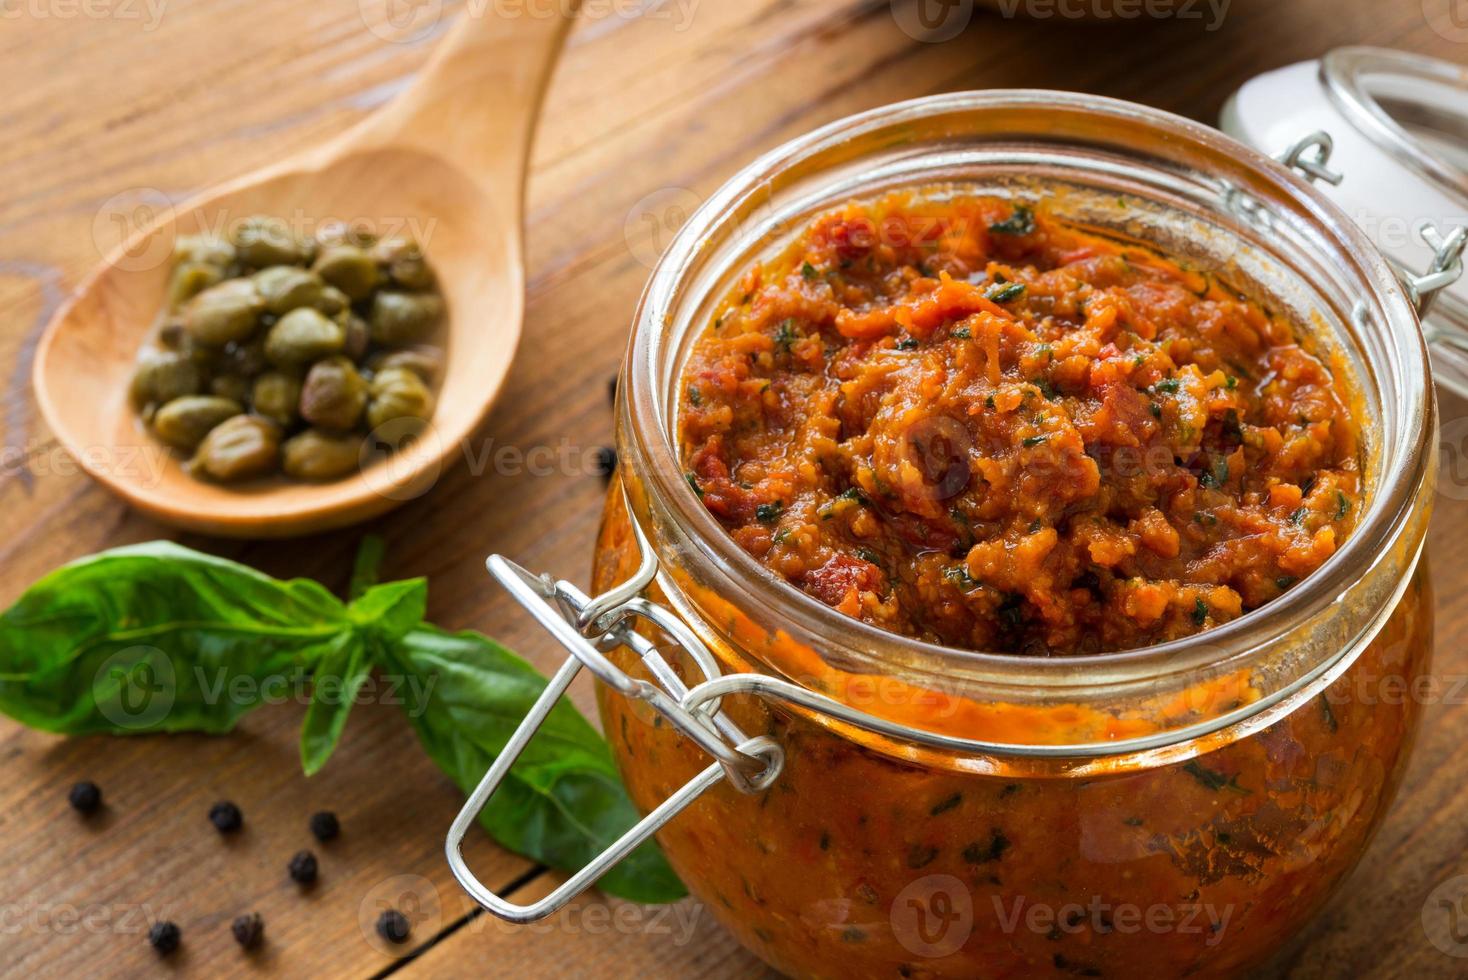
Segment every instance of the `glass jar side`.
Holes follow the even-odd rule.
[[[1338,679],[1262,729],[1232,732],[1151,766],[1126,765],[1081,776],[1061,762],[1018,774],[983,758],[948,757],[859,743],[811,717],[745,699],[725,699],[725,709],[746,732],[771,735],[785,750],[785,770],[763,794],[744,795],[721,783],[661,831],[659,841],[689,888],[740,941],[782,971],[801,976],[1011,974],[1064,963],[1080,972],[1234,976],[1261,962],[1310,918],[1363,853],[1400,780],[1421,702],[1405,696],[1426,675],[1431,649],[1431,595],[1422,563],[1378,636]],[[603,724],[634,801],[648,811],[708,764],[707,757],[645,708],[602,688],[598,692]],[[620,489],[613,487],[598,544],[593,581],[599,591],[632,574],[637,551]],[[752,651],[715,649],[729,671],[748,670]],[[625,649],[611,655],[620,667],[636,675],[640,667]]]

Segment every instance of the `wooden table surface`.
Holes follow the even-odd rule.
[[[758,153],[826,121],[885,102],[961,88],[1038,86],[1106,93],[1214,122],[1225,97],[1251,75],[1347,44],[1372,43],[1468,61],[1468,31],[1442,0],[1233,0],[1220,24],[1210,5],[1189,5],[1198,16],[1083,23],[975,14],[964,32],[942,43],[919,42],[899,27],[916,13],[909,0],[589,0],[549,93],[528,189],[528,315],[519,363],[468,459],[444,473],[433,491],[370,527],[388,541],[387,576],[429,575],[433,621],[488,631],[548,669],[557,655],[488,583],[481,561],[492,550],[585,583],[602,487],[586,455],[610,439],[606,385],[621,356],[630,315],[653,258],[687,209]],[[765,976],[692,900],[657,915],[634,907],[614,921],[596,896],[537,928],[510,928],[479,914],[448,876],[441,839],[462,798],[425,757],[395,706],[369,703],[355,710],[339,754],[312,780],[300,775],[295,745],[301,705],[262,707],[233,736],[63,740],[0,722],[0,974],[62,976],[386,975]],[[386,30],[381,0],[0,0],[0,350],[7,373],[0,409],[0,602],[61,562],[110,546],[176,534],[130,511],[77,471],[38,419],[27,375],[46,318],[140,210],[259,166],[335,134],[404,88],[452,17],[485,10],[485,0],[445,4],[435,31],[405,39]],[[1468,730],[1462,697],[1432,702],[1402,794],[1360,868],[1298,947],[1279,956],[1276,972],[1293,977],[1463,976],[1468,963],[1437,951],[1423,933],[1423,904],[1435,884],[1468,871],[1468,787],[1453,759]],[[1438,591],[1437,669],[1452,678],[1467,671],[1464,536],[1468,531],[1468,483],[1454,470],[1440,491],[1430,552]],[[360,529],[283,544],[180,539],[280,575],[308,575],[343,588]],[[520,900],[544,891],[554,878],[476,834],[468,850],[482,877]],[[285,877],[288,856],[309,844],[306,815],[328,806],[342,815],[343,838],[323,848],[320,886],[303,894]],[[570,449],[554,475],[532,475],[493,461],[495,447]],[[104,785],[109,808],[97,825],[82,825],[66,807],[66,788],[85,777]],[[410,911],[416,924],[408,949],[388,950],[370,932],[384,902]],[[145,945],[146,923],[166,916],[184,927],[184,950],[165,968]],[[253,910],[266,916],[268,948],[244,958],[227,933],[232,917]],[[245,809],[247,832],[225,845],[205,820],[210,802],[228,796]],[[1444,396],[1444,421],[1464,418],[1464,402]]]

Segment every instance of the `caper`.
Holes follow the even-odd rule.
[[[377,286],[380,274],[376,262],[366,251],[351,245],[328,246],[319,253],[312,270],[324,280],[339,289],[353,301],[366,300]]]
[[[338,321],[343,326],[345,333],[345,339],[343,347],[343,353],[354,362],[360,361],[366,353],[370,343],[369,330],[365,321],[350,311],[345,311]]]
[[[171,274],[167,292],[167,309],[171,311],[180,310],[184,304],[203,291],[219,283],[224,277],[224,269],[216,265],[194,262],[186,262],[177,266]]]
[[[214,396],[190,395],[174,399],[162,405],[152,417],[153,430],[162,440],[179,449],[192,450],[219,424],[243,411],[243,405],[231,399]]]
[[[338,245],[347,245],[364,249],[372,247],[376,241],[376,237],[368,232],[339,221],[335,221],[319,226],[315,233],[314,239],[319,251]]]
[[[308,259],[309,247],[298,238],[284,221],[270,217],[257,216],[245,220],[234,232],[233,241],[239,260],[245,264],[257,269],[278,265],[300,265]]]
[[[205,345],[219,347],[231,341],[243,340],[253,334],[264,305],[253,282],[242,278],[222,282],[205,290],[190,300],[184,310],[183,323],[192,338]]]
[[[216,266],[225,269],[235,261],[236,256],[234,246],[229,242],[210,235],[182,236],[176,240],[173,251],[175,262],[181,265],[187,263],[198,263]]]
[[[426,291],[435,285],[435,277],[417,243],[408,239],[395,238],[382,240],[373,248],[373,257],[386,268],[389,277],[394,285],[409,291]]]
[[[188,465],[190,472],[225,482],[245,479],[270,473],[276,469],[279,459],[280,430],[272,421],[258,416],[241,414],[227,419],[209,431],[200,444],[195,455]]]
[[[181,319],[170,319],[159,328],[157,338],[161,346],[171,350],[182,351],[188,340],[188,335]]]
[[[300,398],[300,414],[306,421],[321,428],[342,431],[350,429],[356,425],[367,402],[368,386],[349,359],[339,355],[319,361],[312,366],[305,379]]]
[[[375,429],[389,422],[406,419],[410,420],[425,421],[431,417],[434,407],[434,396],[422,379],[412,371],[402,367],[395,367],[382,370],[375,374],[369,386],[370,397],[367,408],[368,427]]]
[[[243,403],[249,399],[251,388],[251,382],[245,377],[233,374],[221,374],[213,377],[209,383],[209,391],[213,395]]]
[[[345,331],[341,326],[318,311],[310,308],[298,308],[284,315],[268,332],[265,339],[265,352],[270,361],[278,366],[302,365],[340,351],[345,344]]]
[[[320,311],[330,317],[335,317],[348,309],[350,305],[350,299],[342,291],[331,285],[325,285],[318,300],[312,305]]]
[[[359,465],[363,437],[356,434],[334,435],[315,429],[308,429],[288,440],[281,447],[282,469],[289,476],[307,480],[326,480],[336,478],[350,472]]]
[[[374,295],[369,324],[372,341],[385,346],[401,346],[419,341],[430,331],[443,313],[443,302],[438,296],[431,294],[414,294],[383,290]]]
[[[380,352],[369,361],[369,368],[375,372],[395,367],[405,368],[417,375],[426,383],[431,385],[437,381],[442,371],[444,362],[443,353],[439,348],[427,345],[417,345],[405,348]]]
[[[289,428],[296,420],[302,388],[302,382],[290,374],[273,369],[260,375],[253,382],[250,402],[254,412],[275,422],[284,428]]]
[[[135,407],[141,409],[150,404],[160,404],[183,396],[197,394],[205,384],[204,371],[185,353],[169,350],[148,350],[140,358],[130,385],[130,398]]]
[[[320,299],[324,284],[320,277],[309,271],[295,266],[273,266],[258,272],[252,277],[268,311],[279,316],[299,307],[316,306]]]
[[[270,366],[264,350],[264,341],[258,337],[253,337],[247,341],[227,345],[216,360],[216,370],[226,373],[231,373],[251,378],[265,370]]]

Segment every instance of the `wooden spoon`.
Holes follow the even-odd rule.
[[[295,158],[238,179],[166,212],[114,250],[48,324],[37,350],[32,379],[42,414],[55,435],[87,472],[136,507],[169,524],[216,535],[285,537],[335,528],[370,518],[427,491],[489,411],[507,373],[522,327],[524,278],[522,254],[523,186],[539,104],[576,5],[559,2],[536,14],[500,16],[490,4],[479,17],[466,10],[410,90],[344,135]],[[379,230],[415,232],[439,278],[449,311],[444,329],[448,363],[431,428],[398,449],[370,438],[360,471],[332,483],[308,484],[276,479],[243,486],[217,486],[195,479],[142,425],[127,399],[128,382],[163,304],[173,242],[180,235],[225,231],[256,214],[277,216],[310,232],[334,219]]]

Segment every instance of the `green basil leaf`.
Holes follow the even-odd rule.
[[[185,731],[225,732],[264,698],[285,696],[321,656],[338,647],[353,630],[344,605],[319,584],[308,580],[278,581],[237,563],[196,552],[168,542],[153,542],[108,551],[62,567],[34,584],[0,619],[0,710],[26,725],[58,733]]]
[[[561,870],[579,870],[635,823],[640,816],[624,789],[605,742],[568,700],[558,703],[481,815],[481,824],[501,845]],[[393,669],[422,679],[420,698],[405,706],[410,721],[430,756],[466,794],[475,788],[544,689],[547,682],[533,667],[494,641],[474,632],[449,633],[426,626],[411,631],[385,651]],[[654,843],[650,841],[601,878],[597,886],[609,893],[643,903],[672,902],[687,893]]]
[[[309,777],[319,771],[335,750],[360,690],[370,676],[377,651],[420,624],[426,611],[427,583],[421,578],[380,585],[368,585],[366,576],[354,575],[354,589],[361,588],[360,596],[349,605],[347,613],[359,631],[345,635],[346,641],[334,648],[317,663],[312,677],[312,699],[303,722],[300,747],[303,770]],[[358,573],[362,570],[359,556]]]
[[[307,776],[312,776],[322,768],[336,748],[355,700],[362,686],[371,674],[372,661],[368,654],[368,643],[355,633],[343,633],[338,644],[318,661],[312,676],[312,699],[303,721],[300,745],[300,753],[303,770]]]
[[[354,624],[370,631],[384,641],[395,641],[422,622],[426,611],[427,599],[427,584],[425,579],[418,578],[369,587],[348,606],[348,615]]]
[[[349,599],[354,601],[359,598],[372,586],[379,582],[379,570],[385,554],[385,542],[379,535],[366,535],[361,539],[355,559],[348,593]]]

